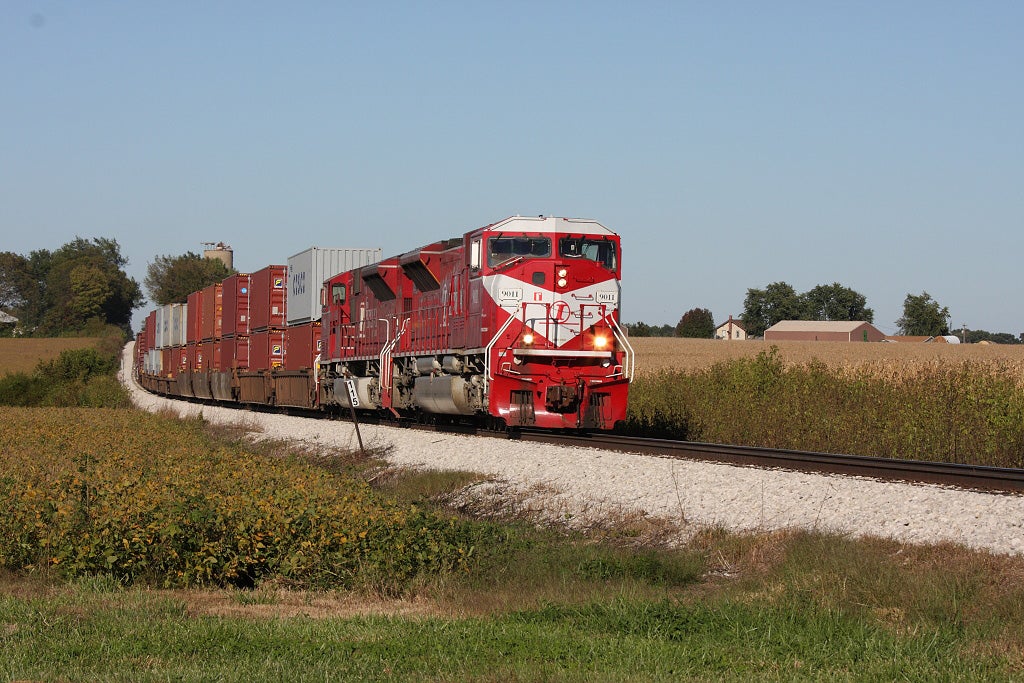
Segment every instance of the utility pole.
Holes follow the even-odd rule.
[[[966,343],[966,324],[962,322],[962,343]]]

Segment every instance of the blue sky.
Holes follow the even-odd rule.
[[[254,270],[313,246],[379,247],[396,254],[516,214],[595,218],[622,235],[624,248],[623,320],[675,324],[690,307],[709,307],[718,323],[741,312],[746,289],[784,280],[800,291],[837,281],[866,295],[879,328],[892,334],[906,294],[926,291],[951,310],[953,326],[1024,333],[1020,264],[1024,233],[1024,2],[529,2],[138,2],[7,0],[0,8],[0,251],[55,249],[76,236],[117,238],[139,283],[154,256],[202,250],[202,241],[227,241],[241,270]]]

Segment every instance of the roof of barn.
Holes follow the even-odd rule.
[[[777,323],[768,328],[768,330],[778,332],[842,332],[846,333],[851,332],[865,325],[871,325],[865,321],[817,321],[795,320],[785,320]]]

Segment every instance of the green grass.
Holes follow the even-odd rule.
[[[999,657],[964,651],[962,628],[955,624],[907,634],[895,633],[882,625],[835,610],[807,604],[768,605],[738,599],[697,601],[679,599],[652,601],[618,598],[579,604],[555,604],[470,618],[380,616],[314,619],[302,616],[261,618],[192,614],[187,598],[134,590],[112,593],[93,586],[78,586],[41,598],[0,598],[3,623],[0,633],[0,675],[5,679],[68,680],[369,680],[588,681],[761,680],[1008,680],[1018,673]]]

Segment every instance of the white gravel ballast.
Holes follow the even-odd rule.
[[[395,466],[439,470],[465,470],[487,475],[494,483],[479,488],[479,495],[507,494],[535,511],[574,526],[588,526],[603,519],[645,516],[674,526],[682,540],[701,528],[716,527],[740,531],[804,528],[862,536],[879,536],[910,543],[950,542],[1003,554],[1024,555],[1024,495],[982,493],[926,484],[888,483],[860,477],[790,472],[590,449],[553,446],[483,437],[436,433],[365,424],[360,430],[365,445],[386,450],[386,459]],[[245,411],[160,398],[144,391],[131,379],[131,343],[122,359],[122,378],[137,406],[150,411],[170,409],[184,416],[200,414],[211,423],[254,425],[264,438],[293,441],[314,447],[357,449],[355,430],[351,423]]]

